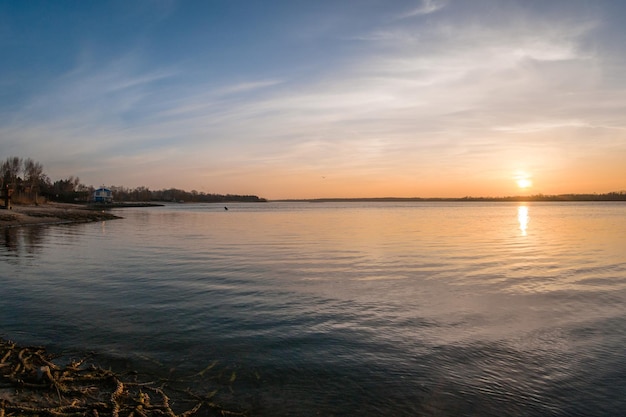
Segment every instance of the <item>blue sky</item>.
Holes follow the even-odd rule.
[[[623,27],[626,3],[615,1],[486,1],[479,0],[353,1],[12,1],[0,0],[0,158],[16,155],[36,159],[54,180],[78,175],[86,185],[148,186],[153,189],[174,187],[216,193],[254,194],[270,198],[504,195],[527,193],[607,192],[626,189],[626,31]],[[526,188],[518,188],[519,179],[527,179]]]

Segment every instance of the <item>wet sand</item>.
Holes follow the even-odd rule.
[[[59,203],[48,203],[37,206],[33,205],[13,205],[12,209],[8,210],[3,207],[0,208],[0,228],[36,225],[91,222],[118,219],[122,218],[106,211],[89,209],[83,205]]]

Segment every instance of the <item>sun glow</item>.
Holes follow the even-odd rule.
[[[517,182],[518,187],[523,189],[528,188],[532,186],[532,181],[529,179],[523,178],[525,179],[518,179]]]
[[[517,172],[514,178],[517,185],[520,189],[527,189],[531,187],[532,187],[533,183],[529,174],[522,172]]]

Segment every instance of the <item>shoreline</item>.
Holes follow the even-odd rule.
[[[121,219],[122,217],[100,210],[89,209],[83,205],[64,203],[46,203],[38,206],[32,205],[18,205],[14,204],[11,210],[8,210],[3,207],[0,208],[0,229],[16,227],[76,223],[81,223]]]

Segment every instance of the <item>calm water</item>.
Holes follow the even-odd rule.
[[[56,351],[94,352],[101,357],[165,376],[191,375],[215,365],[192,382],[198,390],[218,385],[221,402],[235,405],[259,416],[367,415],[379,416],[617,416],[626,413],[626,204],[620,203],[271,203],[263,204],[230,204],[228,212],[218,205],[180,205],[119,211],[126,219],[99,223],[0,230],[0,334],[23,344],[44,344]]]

